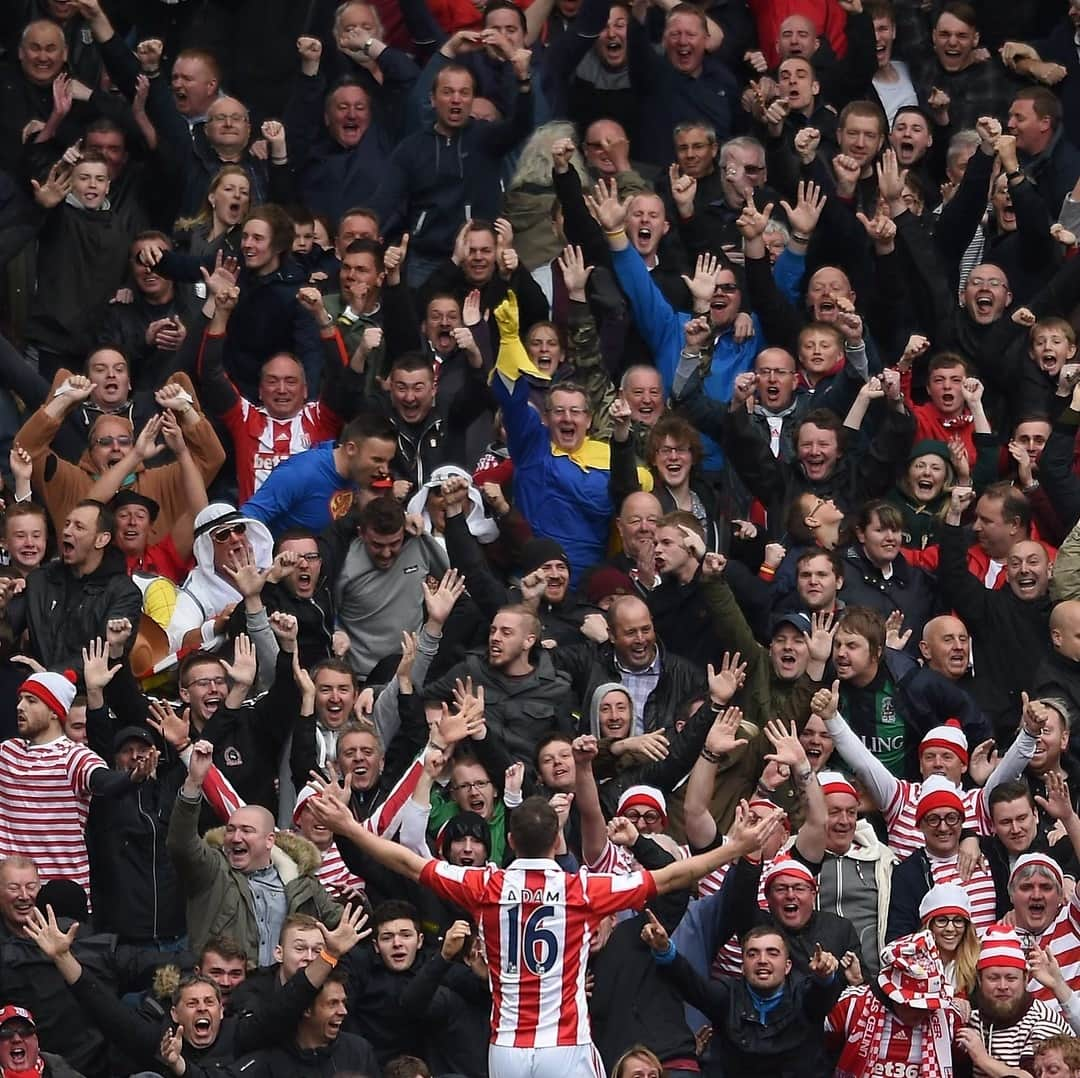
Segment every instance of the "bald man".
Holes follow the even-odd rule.
[[[258,956],[257,966],[271,966],[283,923],[289,914],[305,913],[334,928],[343,912],[328,896],[314,874],[321,858],[306,838],[287,832],[275,833],[273,816],[265,807],[253,805],[239,807],[229,818],[223,833],[211,832],[202,839],[197,830],[204,784],[211,769],[213,745],[201,740],[193,748],[188,775],[176,801],[170,821],[166,847],[185,891],[188,929],[192,949],[198,954],[211,936],[226,935],[236,940],[248,956]],[[271,857],[276,845],[279,856]]]
[[[925,664],[931,669],[953,681],[963,681],[970,673],[970,635],[963,621],[951,614],[932,618],[925,624],[919,647],[920,654]]]
[[[1034,685],[1035,692],[1041,695],[1063,696],[1080,715],[1080,600],[1067,600],[1057,604],[1051,612],[1049,623],[1051,649],[1037,669]]]

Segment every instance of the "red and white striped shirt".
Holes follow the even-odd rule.
[[[426,863],[419,880],[445,900],[461,906],[475,916],[485,948],[492,986],[492,1044],[526,1048],[586,1045],[592,1043],[585,986],[590,939],[601,918],[625,909],[640,908],[657,893],[651,872],[623,875],[591,874],[584,869],[571,876],[548,859],[517,859],[507,868],[454,866],[436,859]]]
[[[888,805],[883,807],[883,813],[888,829],[889,846],[901,861],[906,860],[915,850],[925,846],[925,836],[915,822],[915,814],[921,791],[921,783],[900,780]],[[957,790],[965,808],[965,827],[974,829],[980,835],[990,834],[992,829],[984,790],[980,789]]]
[[[1068,902],[1063,905],[1052,925],[1039,938],[1017,926],[1015,930],[1026,952],[1036,942],[1041,949],[1050,951],[1057,960],[1066,983],[1075,991],[1080,989],[1080,888],[1078,888]],[[1054,1000],[1053,991],[1041,985],[1033,978],[1028,985],[1028,991],[1037,998],[1047,1001]]]
[[[90,802],[90,777],[97,769],[108,767],[103,759],[87,747],[62,736],[46,744],[32,745],[19,737],[0,742],[0,858],[19,855],[31,858],[37,866],[41,880],[68,879],[77,882],[89,893],[89,862],[85,839],[85,830]]]
[[[315,874],[319,882],[330,896],[336,900],[351,891],[362,891],[365,887],[365,881],[352,873],[344,863],[336,842],[332,841],[326,849],[321,851],[321,862]]]
[[[992,874],[982,869],[976,869],[966,883],[961,881],[957,869],[958,854],[948,858],[938,858],[927,853],[933,884],[957,883],[967,892],[971,905],[972,923],[980,937],[996,920],[996,892]]]

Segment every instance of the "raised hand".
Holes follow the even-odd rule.
[[[607,824],[607,837],[615,845],[628,848],[635,844],[639,836],[638,828],[626,817],[616,816]]]
[[[565,174],[568,170],[576,150],[575,144],[572,138],[564,137],[555,140],[551,148],[554,171],[559,174]]]
[[[9,457],[9,466],[13,476],[17,483],[31,484],[33,465],[33,459],[27,450],[16,441],[12,445]]]
[[[810,709],[811,713],[817,715],[826,722],[837,716],[839,705],[839,680],[834,680],[831,687],[817,690],[811,700]]]
[[[321,922],[317,923],[322,934],[325,949],[333,958],[340,958],[363,940],[372,935],[372,930],[367,925],[368,918],[366,911],[361,904],[354,909],[348,903],[344,909],[338,925],[331,931]]]
[[[149,711],[146,717],[147,724],[155,730],[165,743],[169,745],[175,750],[180,750],[190,742],[190,724],[186,708],[183,717],[177,715],[171,704],[166,701],[150,700],[148,704]]]
[[[245,599],[260,595],[270,569],[261,569],[257,566],[253,553],[245,546],[236,551],[229,562],[220,567]]]
[[[1063,821],[1069,818],[1074,812],[1068,788],[1068,784],[1064,776],[1055,772],[1047,772],[1044,779],[1047,793],[1046,797],[1036,795],[1035,799],[1038,805],[1050,816],[1054,819]]]
[[[790,730],[786,730],[778,720],[772,719],[766,725],[764,732],[774,749],[773,753],[764,755],[764,760],[789,767],[792,774],[805,773],[810,767],[805,751],[799,739],[794,721],[790,724]]]
[[[82,653],[84,669],[84,679],[88,693],[102,691],[111,682],[123,664],[109,665],[109,651],[107,643],[100,636],[89,641],[88,646],[82,649]]]
[[[746,202],[738,219],[736,225],[745,240],[753,240],[762,236],[769,222],[774,206],[771,202],[759,211],[756,206],[752,191],[747,191]]]
[[[848,155],[838,154],[832,158],[832,167],[836,183],[837,193],[842,197],[849,197],[854,193],[860,177],[862,168],[857,159]]]
[[[879,195],[891,204],[900,202],[907,177],[907,170],[901,171],[895,151],[889,148],[882,155],[876,167]]]
[[[817,943],[809,964],[810,974],[820,980],[826,980],[832,977],[839,965],[838,959],[830,952],[822,950],[821,943]]]
[[[254,683],[257,672],[257,662],[255,649],[249,637],[242,633],[236,637],[234,649],[234,658],[231,664],[223,659],[219,660],[235,686],[242,686],[248,689]]]
[[[821,135],[818,129],[806,126],[797,132],[794,139],[794,148],[802,164],[809,165],[813,161],[821,142]]]
[[[605,181],[602,177],[595,186],[592,194],[585,196],[586,205],[604,230],[610,234],[617,234],[624,229],[631,196],[620,201],[615,180]]]
[[[520,795],[522,790],[525,771],[525,764],[520,761],[516,761],[506,768],[504,778],[504,794]]]
[[[716,718],[706,736],[705,748],[718,755],[723,755],[732,753],[740,746],[748,744],[746,739],[735,737],[739,730],[743,715],[742,710],[737,707],[730,707],[723,710]]]
[[[31,179],[34,200],[45,209],[51,209],[63,202],[71,190],[71,168],[61,161],[54,164],[50,170],[44,183],[40,183],[35,179]]]
[[[972,782],[978,786],[983,786],[1000,763],[1000,758],[993,739],[987,739],[974,748],[970,754],[968,774]]]
[[[767,813],[758,819],[756,823],[750,824],[750,812],[746,801],[741,801],[737,809],[734,822],[727,835],[728,843],[740,852],[740,856],[760,850],[779,825],[785,814],[779,807],[773,813]]]
[[[390,285],[396,285],[400,283],[400,272],[406,258],[410,236],[404,232],[398,245],[394,245],[387,248],[384,258],[384,269],[386,273],[386,283]]]
[[[650,909],[646,908],[647,921],[644,925],[641,932],[641,938],[654,953],[661,954],[666,952],[670,945],[670,939],[666,930]]]
[[[52,905],[46,905],[46,915],[38,909],[31,910],[26,927],[27,933],[46,957],[55,960],[69,953],[77,935],[79,924],[75,922],[65,931],[60,930]]]
[[[741,657],[739,652],[732,653],[725,652],[718,672],[710,663],[707,667],[707,680],[711,701],[718,706],[726,706],[743,685],[746,677],[747,663],[740,661]]]
[[[681,174],[679,168],[675,163],[669,167],[669,179],[672,196],[679,216],[685,220],[692,218],[694,214],[694,205],[697,188],[697,180],[690,176]]]
[[[459,955],[466,942],[471,936],[471,926],[467,920],[457,920],[446,930],[441,947],[441,955],[444,960],[451,961]]]
[[[831,656],[833,640],[836,631],[837,625],[832,611],[819,611],[811,615],[811,631],[803,635],[808,647],[809,657],[812,662],[826,663]]]
[[[322,44],[319,38],[313,36],[303,35],[297,39],[297,50],[301,65],[302,71],[305,76],[312,77],[318,74],[322,53]]]
[[[886,636],[885,641],[886,647],[896,650],[902,650],[907,646],[912,634],[912,629],[903,632],[904,616],[901,610],[894,610],[888,616],[885,621]]]
[[[695,307],[702,306],[707,307],[711,301],[716,287],[716,276],[721,264],[716,257],[707,253],[698,256],[693,277],[682,275],[682,279],[695,303]]]
[[[563,276],[570,299],[580,302],[584,302],[586,297],[586,285],[594,267],[586,264],[583,256],[582,248],[568,245],[558,260],[558,264]]]
[[[807,236],[813,233],[817,225],[827,200],[820,187],[812,181],[800,181],[798,185],[796,205],[793,209],[786,201],[781,200],[780,204],[787,216],[791,231]]]
[[[449,569],[440,580],[438,586],[433,589],[425,579],[422,585],[426,610],[429,619],[440,624],[445,624],[454,606],[465,590],[464,577],[455,569]]]

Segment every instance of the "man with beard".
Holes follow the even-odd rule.
[[[975,497],[971,487],[954,487],[940,538],[940,583],[942,598],[973,631],[973,654],[977,677],[974,685],[983,712],[990,718],[996,736],[1009,736],[1021,704],[1021,693],[1032,689],[1038,665],[1048,652],[1050,601],[1048,593],[1051,568],[1048,553],[1042,544],[1029,540],[1018,541],[1009,550],[1006,568],[1007,586],[999,590],[989,590],[967,571],[963,535],[960,526],[962,513]]]
[[[577,697],[568,674],[558,669],[553,661],[565,648],[550,650],[537,647],[540,627],[536,615],[525,605],[503,607],[491,622],[486,653],[471,653],[435,682],[416,686],[426,700],[440,703],[452,700],[457,681],[471,678],[474,686],[484,690],[483,706],[489,744],[485,751],[499,754],[504,768],[516,760],[525,761],[527,770],[531,771],[536,748],[544,736],[557,731],[569,734],[572,730],[571,710]]]
[[[978,1005],[972,1012],[968,1025],[957,1032],[957,1044],[970,1058],[975,1078],[984,1078],[1031,1066],[1035,1045],[1053,1036],[1073,1033],[1055,1003],[1034,998],[1027,989],[1028,967],[1021,941],[1013,930],[995,926],[982,940],[977,967]]]

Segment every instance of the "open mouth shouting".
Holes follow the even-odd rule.
[[[776,656],[776,664],[781,677],[788,678],[792,678],[796,675],[798,668],[798,656],[793,649],[783,648]],[[808,750],[807,755],[810,755]]]

